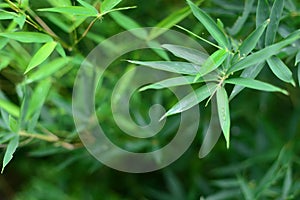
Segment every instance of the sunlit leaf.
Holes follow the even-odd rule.
[[[224,62],[228,55],[228,52],[226,50],[220,49],[215,52],[210,56],[209,57],[202,66],[199,71],[195,79],[196,80],[201,77],[211,72],[216,69]]]
[[[222,131],[226,141],[226,147],[229,148],[230,144],[230,117],[229,106],[229,102],[228,98],[227,93],[224,87],[218,87],[216,95],[217,101],[218,114],[221,127]]]
[[[43,12],[53,12],[65,14],[76,15],[80,16],[95,17],[99,14],[98,13],[96,9],[90,9],[85,7],[79,6],[68,6],[66,7],[60,7],[46,8],[38,9],[38,11]]]
[[[0,33],[0,37],[4,37],[7,38],[21,42],[26,43],[44,43],[53,41],[53,39],[48,35],[42,33],[34,32],[12,32],[10,33]]]
[[[229,79],[225,80],[225,83],[234,84],[234,85],[238,85],[249,88],[259,90],[270,92],[280,92],[286,95],[288,95],[288,93],[287,91],[272,85],[264,82],[248,78],[231,78],[233,79]]]
[[[4,10],[0,10],[0,20],[5,20],[12,19],[18,16],[17,14],[13,12],[9,12]]]
[[[283,10],[284,6],[284,0],[275,0],[271,10],[270,19],[270,23],[266,31],[265,45],[267,46],[272,44],[275,42],[276,34],[277,33],[279,24]]]
[[[197,65],[185,62],[181,62],[165,61],[138,61],[128,60],[128,62],[139,65],[150,67],[152,68],[175,73],[184,74],[194,75],[198,73],[199,69],[199,65],[198,67]]]
[[[19,137],[16,133],[16,136],[11,139],[8,144],[5,153],[3,160],[2,168],[1,173],[3,173],[4,169],[7,165],[12,159],[13,158],[13,154],[14,154],[18,146],[19,142]]]
[[[293,81],[293,76],[291,71],[290,70],[282,60],[275,56],[270,57],[272,58],[267,59],[267,62],[270,68],[275,75],[281,80],[285,82],[290,83],[294,86],[296,85],[294,79]]]
[[[104,0],[101,5],[101,12],[102,14],[109,11],[119,4],[122,0]]]
[[[64,57],[66,58],[59,58],[52,61],[39,67],[36,71],[28,75],[27,80],[26,78],[25,83],[30,83],[39,80],[43,79],[51,75],[57,71],[62,68],[70,62],[70,58],[68,57]]]
[[[0,98],[0,107],[4,109],[6,111],[13,116],[18,117],[20,112],[19,109],[19,107],[9,101],[5,100]]]
[[[182,46],[169,44],[165,44],[161,46],[166,49],[172,53],[176,56],[180,58],[182,58],[190,62],[194,63],[198,65],[202,65],[208,58],[208,57],[207,53],[194,49]]]
[[[230,47],[228,40],[225,34],[225,33],[222,32],[217,25],[214,20],[201,9],[196,6],[198,5],[196,5],[189,0],[187,0],[188,3],[191,8],[194,15],[204,26],[212,36],[218,43],[221,47],[229,49]]]
[[[35,54],[32,58],[25,72],[24,72],[25,74],[39,65],[47,59],[54,50],[57,44],[56,42],[52,41],[53,42],[49,42],[42,46]]]

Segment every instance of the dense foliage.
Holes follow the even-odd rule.
[[[181,199],[298,199],[300,195],[299,155],[300,113],[300,3],[296,0],[239,0],[179,1],[156,0],[152,1],[90,0],[47,0],[43,1],[15,0],[0,0],[0,143],[2,151],[3,165],[0,181],[0,199]],[[163,45],[164,51],[138,50],[122,56],[107,69],[96,93],[96,108],[98,119],[111,140],[123,148],[136,152],[152,151],[167,144],[176,132],[181,112],[199,104],[200,114],[199,129],[195,140],[186,153],[174,163],[160,171],[143,174],[128,174],[108,168],[92,157],[84,147],[75,128],[72,111],[72,93],[74,81],[81,64],[90,51],[102,41],[124,30],[153,26],[173,29],[188,35],[198,41],[210,55],[203,64],[194,59],[201,55],[181,47],[169,44]],[[138,124],[147,124],[149,107],[154,103],[161,103],[168,110],[165,116],[168,122],[163,134],[141,141],[125,136],[114,122],[110,105],[113,88],[124,73],[140,65],[181,75],[185,75],[186,79],[163,80],[157,84],[148,85],[135,93],[131,100],[131,114]],[[199,159],[198,152],[206,133],[211,134],[222,130],[223,135],[207,157]],[[192,102],[188,95],[179,102],[165,87],[170,87],[191,84],[198,95]],[[144,39],[157,37],[164,33],[152,31]],[[202,65],[198,72],[192,67],[198,64]],[[177,68],[180,61],[186,68]],[[218,124],[217,128],[209,124],[213,122]],[[108,49],[118,48],[109,44]]]

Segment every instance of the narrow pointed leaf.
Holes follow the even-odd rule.
[[[228,73],[232,73],[246,68],[262,62],[266,60],[272,56],[277,54],[282,48],[292,43],[300,38],[300,30],[298,30],[288,36],[287,38],[282,41],[275,44],[269,46],[259,51],[252,54],[241,60],[235,64],[229,69]]]
[[[4,10],[0,10],[0,20],[4,20],[13,19],[18,16],[17,14],[13,12],[9,12]]]
[[[296,55],[295,62],[295,67],[300,61],[300,49]],[[1,49],[1,48],[0,47],[0,49]]]
[[[7,112],[13,116],[16,117],[18,117],[20,113],[19,107],[18,107],[14,104],[13,104],[9,101],[5,100],[1,98],[0,99],[0,108],[2,108]]]
[[[93,6],[88,3],[84,2],[86,1],[81,0],[77,0],[82,6],[86,8],[91,10],[91,12],[96,13],[98,13],[97,9]]]
[[[62,7],[46,8],[38,9],[38,11],[45,12],[53,12],[65,14],[76,15],[80,16],[95,17],[99,14],[98,13],[96,9],[94,10],[89,9],[82,6],[65,6],[67,7]]]
[[[255,199],[254,196],[254,192],[250,189],[249,185],[242,177],[238,177],[240,187],[243,194],[245,200],[251,200]]]
[[[138,61],[128,60],[128,62],[135,64],[149,67],[160,70],[172,72],[174,73],[185,74],[196,75],[199,70],[199,66],[190,63],[184,62],[180,62],[162,61]]]
[[[161,119],[165,118],[165,117],[179,113],[187,110],[198,104],[207,98],[212,94],[216,87],[216,84],[212,83],[209,83],[197,89],[191,93],[186,96],[177,103],[169,110],[165,113],[165,114]]]
[[[196,6],[198,5],[196,5],[189,0],[187,0],[188,3],[194,15],[204,26],[212,36],[218,43],[221,47],[225,48],[230,49],[230,46],[227,38],[225,34],[225,33],[222,32],[217,25],[214,20],[201,9]]]
[[[145,86],[139,89],[141,90],[138,91],[144,91],[150,89],[160,89],[172,87],[186,85],[191,85],[191,84],[211,81],[217,81],[217,78],[209,77],[209,78],[207,77],[199,79],[197,82],[194,82],[195,77],[193,76],[183,76],[179,77],[176,77],[160,81],[156,83]]]
[[[47,43],[40,48],[32,58],[25,72],[24,71],[25,75],[27,73],[46,60],[54,50],[57,44],[57,43],[53,41],[48,43]]]
[[[266,21],[269,18],[270,12],[268,0],[258,0],[258,3],[256,11],[256,28],[257,28],[263,24],[265,20]],[[261,48],[263,48],[265,41],[265,34],[263,33],[261,38],[260,39],[258,43],[258,46]]]
[[[226,90],[222,87],[218,87],[216,95],[217,99],[217,104],[219,119],[221,127],[222,130],[226,141],[226,147],[229,148],[230,144],[230,117],[229,106],[229,102]]]
[[[300,87],[300,62],[298,65],[298,83]]]
[[[7,38],[21,42],[26,43],[44,43],[53,41],[53,39],[48,35],[42,33],[32,32],[12,32],[10,33],[0,33],[0,37],[4,37]]]
[[[101,12],[102,14],[111,10],[112,9],[122,1],[123,0],[104,0],[101,5]]]
[[[155,28],[151,30],[149,36],[149,40],[151,40],[157,37],[165,32],[169,29],[177,24],[190,15],[191,11],[190,7],[188,6],[185,7],[175,12],[174,12],[170,15],[164,19],[154,26]],[[195,2],[196,5],[200,5],[204,0],[199,0]]]
[[[190,62],[194,63],[198,65],[202,65],[208,58],[208,57],[207,53],[194,49],[182,46],[169,44],[165,44],[161,46],[166,49],[176,56],[180,58],[182,58]]]
[[[215,51],[209,58],[208,58],[200,69],[195,79],[196,80],[201,77],[211,72],[216,69],[224,62],[228,55],[228,52],[226,50],[222,49]]]
[[[40,66],[38,70],[27,76],[29,77],[25,80],[25,83],[30,83],[48,77],[54,73],[59,70],[70,62],[70,58],[68,57],[64,57],[66,58],[59,58],[41,66]]]
[[[269,22],[269,20],[267,20],[261,25],[245,39],[239,48],[240,54],[243,58],[244,57],[250,53],[256,46],[258,42],[265,30]]]
[[[248,78],[231,78],[233,79],[229,79],[225,80],[225,83],[231,84],[238,85],[249,88],[263,91],[272,92],[280,92],[286,95],[288,95],[288,92],[285,90],[275,86],[271,85],[271,84],[256,80]]]
[[[284,0],[275,0],[275,1],[272,7],[270,17],[270,23],[268,27],[266,32],[265,45],[267,46],[272,44],[276,41],[275,40],[278,29],[279,24],[282,14],[284,6]]]
[[[259,73],[260,73],[263,68],[265,64],[265,62],[261,63],[260,63],[251,67],[244,69],[240,77],[242,78],[255,79]],[[235,85],[232,91],[229,99],[231,100],[245,88],[246,87],[244,87],[240,85]]]
[[[19,138],[17,134],[15,137],[10,140],[7,146],[3,160],[2,168],[1,173],[3,173],[4,169],[7,165],[12,159],[13,158],[13,154],[14,154],[17,148],[19,143]]]
[[[288,67],[285,64],[282,60],[275,56],[272,57],[268,59],[267,58],[267,62],[270,68],[275,75],[281,80],[285,82],[290,83],[294,86],[295,86],[295,81],[293,79],[292,73]]]
[[[287,169],[285,177],[283,186],[282,191],[282,199],[288,199],[289,194],[293,185],[293,181],[292,170],[291,164],[290,163]]]
[[[245,3],[244,10],[241,17],[240,15],[234,24],[233,27],[228,29],[228,30],[231,35],[235,35],[241,30],[245,23],[248,17],[251,12],[253,6],[254,0],[246,0]]]

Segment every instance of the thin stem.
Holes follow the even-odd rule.
[[[53,135],[44,135],[40,134],[28,133],[24,131],[19,131],[19,135],[25,137],[33,138],[42,140],[50,142],[55,142],[59,141],[59,138],[57,136]]]

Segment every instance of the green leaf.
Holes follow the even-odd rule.
[[[101,5],[101,14],[102,14],[109,11],[119,4],[122,0],[104,0]]]
[[[27,84],[38,80],[43,79],[50,76],[51,75],[59,70],[70,62],[70,58],[68,57],[64,57],[66,58],[59,58],[52,61],[39,67],[39,69],[28,76],[28,77],[25,81]]]
[[[245,199],[246,200],[251,200],[255,199],[254,197],[254,193],[250,188],[248,184],[242,177],[238,177],[240,187],[242,192]]]
[[[6,38],[0,38],[0,50],[6,46],[9,40]]]
[[[3,162],[1,173],[3,173],[4,169],[11,160],[12,160],[14,152],[15,152],[19,144],[19,137],[17,134],[16,136],[12,138],[9,142],[7,146],[7,149],[6,149],[4,157]]]
[[[295,62],[295,67],[300,61],[300,49],[296,55]],[[1,49],[1,48],[0,47],[0,49]]]
[[[15,117],[19,117],[20,112],[18,107],[14,104],[6,100],[0,98],[0,107],[2,108],[10,114]]]
[[[169,44],[165,44],[161,46],[166,49],[176,56],[177,57],[182,58],[190,62],[194,63],[198,65],[202,65],[208,58],[208,57],[207,53],[194,49],[182,46]]]
[[[278,30],[279,23],[281,18],[284,6],[284,0],[275,0],[275,1],[272,7],[270,17],[270,23],[268,27],[266,32],[265,45],[267,46],[272,44],[275,42],[276,34]]]
[[[224,87],[218,87],[216,95],[217,99],[217,104],[219,119],[221,127],[222,130],[226,141],[226,147],[229,148],[230,144],[230,117],[229,106],[229,102],[228,97],[226,91]]]
[[[285,82],[290,83],[294,86],[296,85],[294,80],[293,79],[292,73],[288,67],[285,64],[282,60],[275,56],[274,56],[268,59],[267,58],[267,62],[270,68],[275,75],[281,80]]]
[[[139,28],[141,28],[141,27],[137,22],[130,18],[118,11],[114,11],[116,12],[112,12],[108,14],[113,18],[115,22],[125,29],[128,30]],[[138,34],[135,32],[131,32],[137,36],[138,38],[145,39],[146,39],[148,35],[148,34],[145,30],[141,29]]]
[[[225,83],[231,84],[238,85],[249,88],[259,90],[270,92],[280,92],[286,95],[288,95],[288,93],[287,91],[280,88],[272,85],[268,83],[263,82],[256,80],[248,78],[231,78],[233,79],[229,79],[225,80]]]
[[[164,19],[154,26],[157,28],[152,29],[149,35],[149,40],[151,40],[157,37],[165,32],[172,27],[177,24],[188,16],[191,12],[191,10],[189,6],[187,6],[175,12],[174,12]],[[200,0],[195,3],[196,5],[200,5],[204,0]]]
[[[291,189],[293,185],[293,179],[291,165],[290,163],[287,169],[283,185],[282,192],[282,199],[288,199],[289,194]]]
[[[240,54],[243,58],[244,57],[250,53],[256,46],[260,38],[264,32],[269,22],[269,19],[262,24],[253,32],[245,39],[239,48]]]
[[[196,82],[194,82],[195,77],[193,76],[183,76],[179,77],[176,77],[163,80],[156,83],[151,84],[143,87],[138,90],[140,91],[144,91],[150,89],[160,89],[172,87],[186,85],[188,85],[196,83],[212,81],[216,81],[218,79],[216,78],[211,77],[209,78],[200,79]]]
[[[282,48],[292,43],[298,39],[300,38],[300,30],[298,30],[288,36],[287,38],[282,41],[264,48],[264,49],[261,50],[252,54],[241,60],[235,64],[229,69],[228,73],[232,73],[246,68],[262,62],[274,55],[278,53]]]
[[[97,13],[98,13],[97,9],[93,6],[88,3],[85,2],[81,0],[77,0],[82,6],[90,10],[92,11],[90,12]]]
[[[300,87],[300,62],[298,65],[298,81]]]
[[[259,73],[260,73],[263,68],[265,64],[265,62],[261,63],[259,63],[251,67],[245,69],[240,76],[242,78],[244,78],[255,79]],[[246,87],[244,87],[240,85],[235,85],[232,91],[229,99],[231,100],[245,88]]]
[[[4,20],[13,19],[18,16],[17,14],[13,12],[9,12],[4,10],[0,10],[0,20]]]
[[[41,108],[43,105],[46,99],[47,95],[48,94],[52,84],[50,79],[46,79],[41,81],[40,81],[33,92],[31,97],[27,114],[26,119],[28,119],[33,115],[36,113],[39,113]]]
[[[58,13],[74,15],[90,17],[97,17],[98,13],[99,12],[95,9],[92,10],[88,8],[80,6],[68,6],[66,7],[62,7],[46,8],[38,9],[38,11],[45,12],[54,12]]]
[[[56,42],[52,41],[53,42],[49,42],[42,46],[35,54],[32,58],[24,74],[28,73],[29,71],[33,69],[37,66],[39,65],[47,59],[54,50],[57,44]]]
[[[32,32],[12,32],[10,33],[0,33],[0,37],[4,37],[7,38],[21,42],[26,43],[44,43],[53,41],[53,39],[48,35],[42,33]]]
[[[9,124],[10,130],[14,133],[18,133],[19,129],[19,124],[17,120],[15,119],[10,115],[9,118]]]
[[[244,10],[241,17],[240,15],[238,18],[232,27],[233,28],[229,28],[228,30],[231,35],[236,35],[243,27],[248,17],[251,12],[253,6],[254,0],[246,0],[245,3]]]
[[[220,49],[215,52],[208,58],[200,69],[195,79],[196,80],[201,77],[211,72],[216,69],[224,62],[228,55],[229,55],[227,51],[223,49]]]
[[[135,64],[149,67],[160,70],[167,71],[175,73],[184,74],[194,75],[198,73],[199,69],[199,66],[190,63],[184,62],[165,61],[148,61],[142,62],[144,61],[138,61],[128,60],[129,63],[131,63]]]
[[[193,3],[189,0],[187,0],[188,3],[194,15],[204,26],[212,36],[218,43],[222,48],[225,48],[230,49],[230,46],[227,38],[225,34],[225,33],[222,32],[212,18],[208,15],[201,9],[199,8]]]
[[[23,29],[24,25],[26,21],[26,15],[20,14],[19,13],[18,17],[15,17],[14,20],[19,26],[20,29]]]
[[[256,11],[256,28],[258,28],[262,24],[269,18],[270,12],[268,0],[258,0],[258,3]],[[258,43],[258,45],[261,49],[264,45],[265,37],[261,37]],[[263,36],[265,35],[264,33]]]
[[[66,54],[64,49],[60,43],[57,43],[56,48],[56,50],[60,56],[65,57],[66,57]]]
[[[176,114],[187,110],[198,104],[207,98],[212,94],[216,87],[216,84],[214,83],[209,83],[197,89],[189,94],[183,98],[177,103],[169,110],[164,114],[161,119],[163,119],[167,117],[168,116]]]

